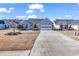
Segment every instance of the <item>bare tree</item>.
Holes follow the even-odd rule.
[[[10,22],[13,33],[16,33],[16,30],[20,23],[21,22],[15,21],[17,20],[13,20]]]

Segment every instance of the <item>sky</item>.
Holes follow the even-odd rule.
[[[11,3],[13,4],[9,3],[3,3],[5,4],[1,3],[0,6],[0,19],[13,19],[17,18],[18,19],[22,19],[27,20],[29,18],[48,18],[52,20],[59,19],[79,19],[79,4],[77,3]]]

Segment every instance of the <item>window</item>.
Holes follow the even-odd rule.
[[[6,23],[2,20],[0,20],[0,24],[4,24]]]
[[[28,28],[28,25],[26,25],[25,28]]]

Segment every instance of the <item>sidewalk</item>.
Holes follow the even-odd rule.
[[[30,51],[30,50],[25,51],[27,50],[23,51],[0,51],[0,56],[28,56]]]

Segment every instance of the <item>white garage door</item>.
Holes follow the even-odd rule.
[[[41,30],[52,30],[52,25],[41,25]]]

